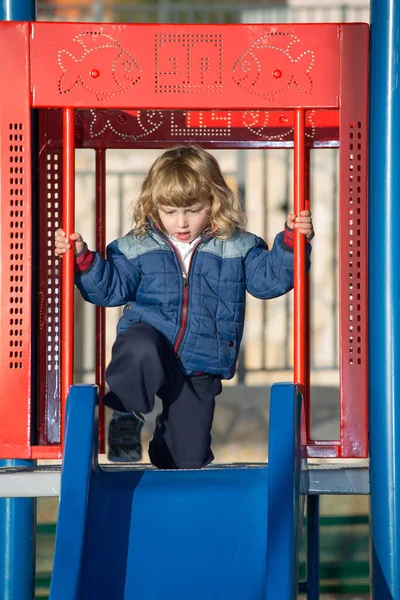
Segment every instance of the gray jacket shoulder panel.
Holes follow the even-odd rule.
[[[148,234],[140,238],[135,237],[132,231],[122,238],[118,238],[115,242],[119,250],[127,259],[132,260],[143,254],[154,251],[169,249],[169,245],[160,238],[156,238],[149,235]]]
[[[234,233],[228,240],[222,240],[214,238],[211,238],[209,242],[199,247],[199,252],[205,252],[217,255],[223,259],[228,258],[244,258],[253,247],[257,246],[258,240],[257,236],[248,232],[243,232],[239,231]]]

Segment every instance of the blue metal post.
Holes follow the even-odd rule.
[[[0,0],[0,20],[5,21],[32,21],[36,20],[36,0]]]
[[[2,600],[32,600],[34,596],[35,554],[34,552],[35,546],[36,503],[30,498],[1,498],[0,503],[0,596]],[[31,461],[4,460],[0,462],[0,467],[31,466]]]
[[[0,500],[0,597],[4,600],[31,600],[34,596],[35,556],[36,502],[31,498],[9,498]],[[36,19],[36,0],[0,0],[0,21],[32,21]],[[32,466],[34,462],[25,460],[0,460],[0,467]]]
[[[319,531],[319,495],[309,495],[306,500],[306,504],[307,524],[306,523],[307,539],[306,568],[306,580],[299,582],[299,593],[305,594],[308,600],[319,600],[320,596],[319,591],[320,580],[319,563],[320,556]]]
[[[320,580],[319,567],[320,554],[319,533],[319,495],[312,495],[307,497],[307,577],[309,589],[307,591],[307,600],[318,600],[320,596],[319,591]]]
[[[371,500],[372,572],[373,598],[377,600],[392,600],[400,598],[400,564],[399,555],[400,533],[400,291],[400,230],[398,222],[400,210],[400,3],[396,0],[371,0],[371,60],[369,206],[369,385],[370,411]]]

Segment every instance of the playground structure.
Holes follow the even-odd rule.
[[[388,467],[371,473],[374,595],[378,600],[398,597],[394,470],[395,437],[381,441],[386,418],[394,418],[395,389],[388,374],[393,374],[395,355],[386,346],[396,343],[389,305],[397,297],[392,263],[396,237],[385,218],[374,217],[373,224],[386,233],[385,253],[374,245],[369,287],[367,279],[367,251],[368,25],[201,26],[2,23],[0,55],[2,78],[13,83],[0,91],[2,159],[1,201],[5,216],[1,223],[2,265],[1,357],[0,452],[6,467],[42,458],[61,457],[67,427],[52,598],[110,597],[109,584],[118,600],[136,592],[140,598],[185,596],[189,583],[195,581],[198,597],[263,598],[295,598],[297,585],[296,564],[298,529],[303,499],[308,493],[310,511],[317,508],[317,493],[368,493],[368,482],[343,486],[350,469],[318,473],[322,485],[317,491],[312,469],[301,474],[299,457],[363,458],[367,455],[368,346],[370,350],[370,385],[373,420],[371,455]],[[221,466],[197,472],[164,473],[143,469],[100,469],[96,463],[95,389],[73,386],[73,256],[68,255],[61,266],[51,253],[51,237],[60,220],[67,231],[74,230],[74,147],[96,148],[97,220],[104,223],[106,148],[152,146],[199,142],[211,147],[260,147],[293,145],[295,158],[295,212],[308,205],[307,174],[311,146],[340,140],[341,439],[327,442],[310,439],[307,331],[307,283],[304,271],[304,240],[295,236],[295,369],[293,386],[275,387],[272,393],[269,466]],[[29,561],[17,567],[16,554],[26,549],[31,505],[23,499],[3,500],[2,516],[12,550],[4,548],[10,571],[2,584],[10,597],[29,597]],[[143,511],[153,516],[160,503],[164,508],[150,527],[162,528],[170,556],[156,578],[139,576],[150,571],[144,557],[153,550],[151,532],[140,522]],[[97,383],[101,394],[104,383],[104,311],[97,309],[98,357]],[[302,588],[310,599],[318,597],[316,547],[310,544],[310,574]],[[263,85],[260,51],[280,59],[269,80]],[[81,73],[82,66],[105,48],[114,54],[111,70],[104,73],[100,58]],[[116,577],[93,584],[93,564],[103,572],[109,567]],[[377,173],[385,172],[382,154],[378,171],[370,174],[372,201],[380,184]],[[198,564],[211,538],[216,565]],[[38,109],[39,154],[30,151],[36,125],[31,109]],[[104,544],[120,548],[113,563],[104,562]],[[2,472],[2,496],[13,495],[7,468]],[[105,136],[92,135],[93,114],[103,120]],[[304,395],[305,421],[301,440],[299,390]],[[8,525],[12,511],[26,517],[11,530]],[[116,511],[125,515],[118,530],[109,526]],[[201,508],[204,501],[214,517],[205,523]],[[231,572],[242,568],[247,575],[241,585]],[[38,194],[29,174],[39,166]],[[105,240],[100,226],[96,247],[103,252]],[[166,129],[156,118],[164,115],[175,125]],[[46,492],[34,483],[25,496]],[[104,444],[103,418],[100,410],[100,445]],[[38,469],[29,475],[38,482],[45,474]],[[369,344],[367,291],[371,298]],[[71,395],[68,417],[64,420],[67,395]],[[98,499],[108,497],[106,509]],[[372,56],[384,61],[383,51]],[[385,129],[374,129],[377,139]],[[26,470],[18,471],[26,483]],[[164,565],[163,552],[156,561]],[[106,524],[97,534],[99,522]]]

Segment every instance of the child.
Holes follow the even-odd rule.
[[[133,231],[108,245],[106,261],[97,253],[90,251],[79,233],[74,233],[67,238],[63,230],[57,230],[55,239],[56,253],[60,256],[74,245],[76,257],[76,284],[85,300],[100,306],[124,306],[106,375],[109,391],[103,402],[114,410],[108,436],[110,461],[138,461],[141,457],[140,432],[144,422],[143,414],[153,410],[155,393],[162,399],[163,411],[157,418],[154,434],[149,446],[149,454],[153,466],[164,469],[197,469],[209,464],[214,458],[211,449],[211,432],[216,396],[222,391],[221,380],[233,378],[243,332],[246,290],[255,297],[266,299],[282,296],[293,287],[293,228],[297,228],[309,241],[314,235],[311,214],[305,210],[298,216],[290,214],[284,231],[278,234],[270,251],[262,239],[244,230],[246,220],[238,198],[228,186],[214,157],[200,147],[178,147],[168,150],[155,161],[143,183],[140,196],[135,208]],[[311,247],[307,243],[307,257]]]

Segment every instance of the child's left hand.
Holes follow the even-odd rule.
[[[290,213],[287,218],[287,226],[291,229],[298,229],[298,231],[306,236],[307,240],[311,240],[315,235],[312,221],[311,211],[305,210],[300,212],[299,216],[296,217],[295,213]]]

